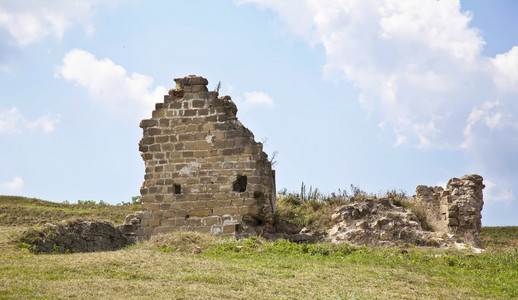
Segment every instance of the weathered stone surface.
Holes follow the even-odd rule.
[[[410,209],[400,206],[395,206],[390,199],[370,199],[342,206],[332,216],[332,227],[328,232],[328,239],[335,243],[345,242],[355,245],[382,246],[398,246],[406,244],[452,247],[458,245],[460,241],[474,248],[481,248],[479,236],[481,228],[481,212],[483,204],[482,184],[483,178],[478,175],[467,175],[460,178],[452,178],[445,189],[438,187],[418,186],[413,201],[417,208],[425,213],[425,218],[420,220]],[[432,231],[422,227],[426,224],[432,226]]]
[[[435,187],[417,186],[414,201],[425,210],[427,216],[427,220],[432,226],[436,232],[451,234],[474,247],[481,247],[479,236],[481,228],[481,213],[483,206],[483,178],[478,175],[466,175],[460,178],[453,178],[449,180],[445,190],[440,187]]]
[[[115,227],[108,222],[86,221],[67,221],[58,225],[52,224],[47,224],[41,228],[33,228],[26,231],[21,234],[20,241],[32,245],[35,252],[42,253],[70,253],[87,252],[112,251],[120,249],[125,246],[134,243],[134,239],[126,237],[121,230],[125,229],[121,227]],[[129,231],[133,230],[132,223],[135,220],[131,220],[128,225],[125,225]]]
[[[267,156],[262,150],[262,144],[255,142],[253,134],[239,122],[236,116],[237,108],[229,96],[218,97],[218,93],[207,91],[207,79],[193,75],[182,78],[175,78],[176,86],[164,98],[164,103],[157,104],[151,119],[141,121],[143,135],[139,149],[142,153],[146,168],[145,180],[141,189],[142,210],[153,214],[142,214],[140,220],[144,235],[137,234],[137,238],[146,238],[154,234],[172,230],[191,230],[207,232],[219,235],[256,235],[273,231],[275,203],[275,175]]]
[[[338,243],[345,242],[354,245],[378,246],[389,247],[411,244],[422,246],[438,246],[444,241],[441,237],[435,233],[424,231],[421,227],[421,223],[415,215],[404,207],[395,206],[392,202],[387,199],[366,199],[366,200],[346,205],[338,209],[332,216],[332,226],[328,233],[328,239],[333,242]]]

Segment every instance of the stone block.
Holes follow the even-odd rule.
[[[208,200],[213,199],[213,195],[209,193],[201,193],[199,194],[198,195],[198,200]]]
[[[159,123],[160,125],[160,126],[164,127],[168,127],[170,123],[170,120],[168,119],[163,118],[165,119],[160,119]]]
[[[158,126],[159,123],[158,120],[154,119],[144,119],[140,122],[139,126],[142,128],[149,127]]]
[[[189,218],[185,219],[185,225],[190,226],[198,226],[202,225],[202,219],[200,218]]]
[[[184,151],[183,153],[182,151],[182,156],[183,158],[187,158],[194,157],[194,152],[192,151]]]
[[[167,218],[175,218],[176,216],[176,211],[174,210],[168,210],[164,212],[164,217]]]
[[[204,116],[208,115],[209,111],[208,109],[199,109],[198,112],[198,114],[196,115],[200,116]],[[195,122],[198,123],[203,123],[201,122]],[[201,121],[201,118],[200,119]]]
[[[175,219],[173,218],[166,218],[164,215],[164,217],[160,222],[160,226],[175,226]]]
[[[198,208],[196,209],[192,209],[188,211],[188,215],[191,217],[206,217],[211,215],[212,211],[211,209],[202,208]]]
[[[175,144],[171,143],[165,143],[161,145],[162,152],[163,151],[173,151],[175,147]]]
[[[199,131],[198,130],[198,125],[194,124],[190,124],[186,126],[185,130],[187,133],[191,133]]]
[[[208,217],[204,218],[203,224],[208,226],[220,224],[220,218],[216,216],[212,217]]]
[[[244,215],[248,214],[250,211],[250,207],[246,206],[243,206],[239,208],[239,214]]]
[[[244,200],[240,198],[235,198],[231,200],[231,205],[234,206],[242,206],[244,204]]]
[[[173,202],[175,199],[175,195],[171,193],[167,193],[169,194],[165,194],[163,198],[163,201],[166,202]]]
[[[231,200],[210,200],[212,201],[207,201],[207,207],[210,208],[221,207],[230,206],[231,204]]]
[[[155,119],[165,117],[165,112],[167,111],[163,110],[154,110],[152,113],[152,118]]]
[[[159,144],[154,144],[150,146],[149,145],[148,151],[151,152],[157,152],[161,151],[161,145]]]
[[[152,211],[156,211],[160,210],[160,204],[158,203],[146,203],[145,208],[145,210]]]
[[[207,150],[202,150],[200,151],[198,150],[194,152],[194,157],[197,158],[204,158],[208,156],[209,156],[209,151]]]
[[[175,78],[174,81],[178,83],[179,81],[181,84],[182,85],[206,85],[208,84],[208,80],[205,78],[198,76],[193,75],[189,75],[189,76],[182,78]]]
[[[236,225],[226,225],[228,226],[223,226],[223,233],[226,234],[231,234],[235,233],[236,229]]]
[[[140,141],[139,145],[151,145],[155,143],[155,138],[153,137],[143,137]]]
[[[203,200],[201,201],[194,201],[193,203],[193,207],[196,208],[206,208],[207,206],[207,201],[203,201]]]
[[[195,231],[203,233],[210,233],[211,227],[212,226],[198,226],[194,228]]]
[[[169,105],[169,108],[172,109],[180,109],[182,105],[182,103],[178,101],[176,102],[174,102]]]
[[[203,108],[207,105],[207,101],[203,100],[194,100],[193,99],[191,107],[192,106],[194,108]]]
[[[150,220],[149,221],[149,226],[153,227],[161,225],[160,224],[160,219],[152,219]]]
[[[456,218],[449,218],[448,221],[448,225],[453,226],[458,226],[459,224],[459,220]]]
[[[187,117],[191,116],[195,116],[197,115],[197,111],[193,109],[188,109],[183,111],[183,116],[187,116]]]
[[[213,215],[219,216],[224,215],[231,215],[239,213],[237,212],[239,211],[237,207],[217,207],[213,208]]]
[[[188,214],[187,215],[187,210],[183,209],[177,209],[176,212],[176,216],[177,220],[179,218],[185,218]]]
[[[204,85],[193,85],[192,87],[192,91],[193,93],[206,92],[208,91],[207,87]]]

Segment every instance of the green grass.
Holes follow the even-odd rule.
[[[123,205],[115,206],[104,204],[94,204],[88,201],[82,201],[82,204],[76,204],[56,203],[33,198],[29,198],[14,196],[0,196],[0,223],[3,225],[17,225],[22,226],[42,224],[64,220],[81,219],[89,219],[103,221],[110,221],[116,224],[123,223],[125,216],[134,212],[140,209],[140,205]]]
[[[483,227],[481,231],[480,238],[482,242],[483,247],[488,251],[501,251],[504,249],[518,249],[518,227],[514,226],[507,226],[505,227]]]
[[[256,238],[237,241],[229,238],[223,239],[198,233],[181,232],[154,237],[150,240],[119,251],[109,252],[66,254],[34,254],[25,249],[17,247],[12,241],[22,227],[3,223],[4,219],[0,220],[0,299],[62,299],[66,298],[163,299],[371,299],[518,299],[518,227],[484,227],[481,234],[484,245],[491,250],[486,253],[474,255],[467,251],[458,251],[429,248],[409,247],[406,254],[393,249],[382,249],[326,244],[296,244],[285,241],[270,242]],[[195,249],[201,250],[200,254],[192,254]]]
[[[0,228],[0,238],[0,298],[16,299],[23,298],[152,298],[205,299],[210,298],[241,299],[245,298],[270,299],[327,299],[331,298],[358,299],[386,298],[409,299],[454,299],[463,298],[498,299],[518,297],[518,254],[517,250],[474,255],[465,252],[420,248],[409,248],[407,254],[398,254],[396,249],[357,248],[324,244],[309,245],[292,243],[285,241],[269,242],[254,238],[238,241],[230,239],[221,239],[197,233],[178,233],[160,236],[120,251],[97,253],[85,253],[62,255],[35,255],[8,243],[10,230],[7,226]],[[191,254],[196,246],[203,250],[201,254]]]

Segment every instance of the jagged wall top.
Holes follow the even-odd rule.
[[[427,216],[427,220],[437,232],[452,234],[463,239],[467,242],[476,247],[481,247],[479,236],[481,228],[481,213],[483,206],[483,178],[479,175],[473,174],[463,176],[460,178],[451,178],[448,182],[446,189],[439,187],[430,187],[421,185],[416,188],[416,194],[415,199],[420,206],[425,210]]]
[[[237,108],[229,96],[218,97],[218,92],[207,90],[208,79],[193,75],[182,78],[175,78],[176,86],[165,95],[163,103],[157,103],[151,119],[142,120],[143,137],[140,143],[140,150],[146,166],[145,180],[141,189],[143,214],[141,236],[146,236],[176,230],[193,230],[225,235],[236,234],[259,234],[273,229],[275,202],[275,174],[266,155],[262,150],[262,144],[255,141],[252,133],[237,120]]]

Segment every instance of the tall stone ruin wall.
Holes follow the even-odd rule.
[[[416,202],[425,212],[427,217],[427,221],[433,228],[437,232],[453,235],[477,247],[480,247],[479,235],[481,228],[481,213],[483,205],[483,178],[478,175],[466,175],[460,178],[454,178],[450,179],[445,190],[441,187],[430,187],[422,185],[417,186],[414,198]]]
[[[236,116],[237,108],[229,96],[218,97],[218,92],[207,90],[208,81],[204,78],[193,75],[175,79],[176,87],[170,90],[163,103],[157,103],[151,119],[142,120],[140,126],[143,130],[143,137],[138,146],[145,163],[145,177],[141,190],[142,212],[139,216],[140,226],[137,232],[138,238],[145,238],[155,234],[179,230],[207,232],[217,235],[259,235],[273,230],[275,202],[275,174],[261,144],[255,141],[252,133],[239,122]]]

